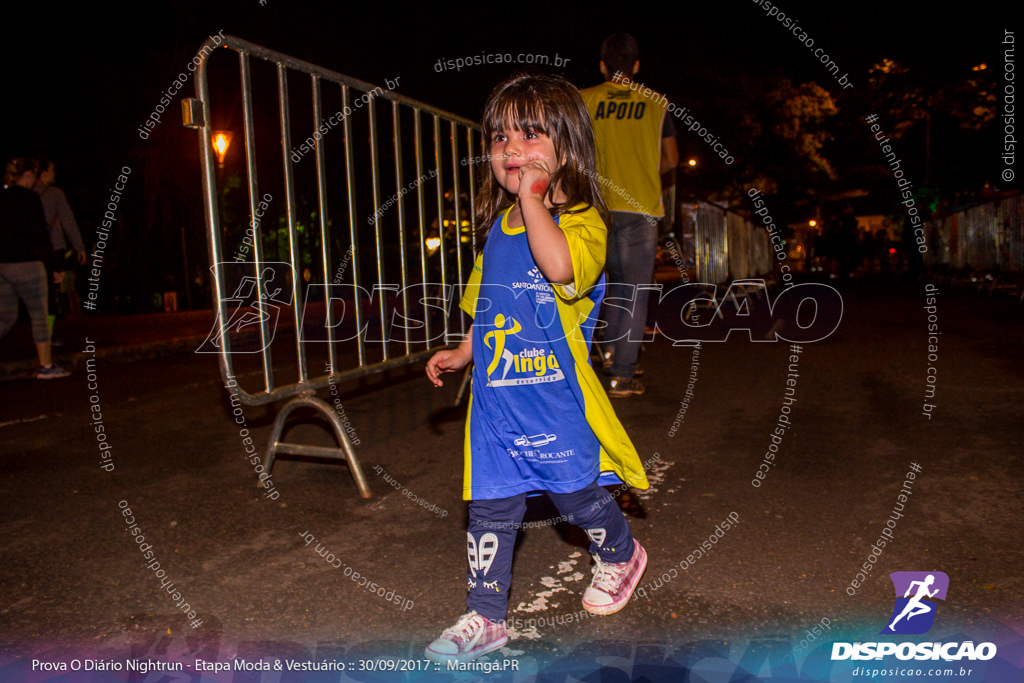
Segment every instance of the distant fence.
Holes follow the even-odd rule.
[[[962,210],[930,221],[930,240],[923,261],[928,265],[948,265],[958,269],[968,269],[1020,271],[1024,265],[1024,195],[1018,193],[1014,196],[999,199]]]
[[[217,353],[222,379],[241,403],[253,406],[288,400],[277,414],[263,466],[269,473],[278,452],[346,460],[363,498],[371,496],[347,431],[352,429],[337,397],[332,406],[314,393],[339,383],[417,362],[466,333],[469,320],[452,304],[461,295],[474,250],[473,225],[474,178],[481,136],[475,123],[401,95],[401,74],[387,78],[384,89],[227,35],[218,45],[212,38],[200,47],[195,96],[182,102],[185,125],[198,130],[208,245],[218,320],[200,352]],[[333,448],[282,442],[288,415],[300,408],[311,409],[330,422],[340,447]],[[220,128],[229,128],[240,113],[242,136],[233,135],[245,161],[217,165],[212,144]],[[236,52],[236,60],[219,57],[228,52]]]
[[[696,265],[698,282],[716,284],[731,280],[746,279],[769,273],[772,268],[772,253],[767,232],[742,215],[714,204],[702,201],[698,203],[695,237]]]

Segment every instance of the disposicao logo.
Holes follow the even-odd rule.
[[[890,573],[896,595],[895,606],[888,625],[879,633],[886,634],[923,634],[930,630],[934,623],[937,607],[935,600],[945,600],[949,583],[948,575],[939,571],[922,572],[905,571]]]
[[[887,625],[879,634],[917,635],[926,633],[933,627],[938,605],[937,600],[945,600],[949,584],[949,575],[939,571],[904,571],[890,573],[895,592],[895,604]],[[901,642],[833,642],[831,660],[880,660],[887,656],[895,655],[899,660],[942,660],[946,661],[967,660],[989,660],[996,656],[997,648],[993,643],[986,642],[976,645],[971,641],[963,642]]]

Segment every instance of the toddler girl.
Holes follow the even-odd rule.
[[[588,113],[576,88],[564,78],[551,75],[519,75],[496,87],[484,111],[483,132],[491,166],[478,195],[478,225],[484,227],[483,244],[460,305],[475,321],[460,347],[435,354],[427,364],[427,376],[438,387],[441,373],[457,371],[474,361],[472,392],[465,441],[464,498],[469,500],[467,613],[426,648],[426,656],[438,662],[468,661],[504,646],[508,639],[505,624],[515,539],[529,492],[546,491],[564,518],[586,530],[596,562],[593,580],[583,595],[583,609],[598,615],[614,614],[625,606],[646,568],[646,555],[609,492],[598,484],[624,483],[647,489],[647,481],[635,449],[616,416],[589,360],[589,349],[605,287],[603,273],[607,231],[598,209],[603,207],[596,172],[594,140]]]

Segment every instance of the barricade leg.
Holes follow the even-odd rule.
[[[342,459],[347,461],[348,466],[362,498],[371,498],[372,494],[368,487],[366,479],[352,445],[335,410],[327,403],[309,393],[298,396],[289,401],[277,415],[264,462],[264,471],[270,473],[277,452],[333,459]],[[286,421],[290,413],[300,408],[311,408],[323,414],[333,426],[335,434],[340,446],[336,448],[289,443],[280,441]]]

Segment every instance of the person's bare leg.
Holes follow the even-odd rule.
[[[47,342],[35,342],[39,362],[41,367],[49,367],[52,361],[52,347],[51,342],[47,341]]]

